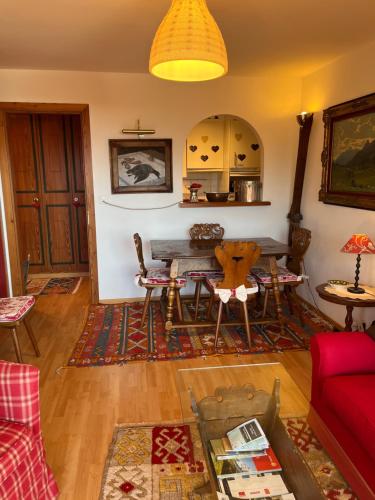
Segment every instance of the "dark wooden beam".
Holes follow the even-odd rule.
[[[297,116],[297,121],[300,127],[299,132],[299,142],[296,167],[294,185],[293,196],[290,210],[288,217],[290,221],[288,242],[290,246],[293,231],[295,228],[300,226],[300,223],[303,218],[301,211],[301,204],[303,189],[309,140],[313,119],[313,113],[305,113]]]

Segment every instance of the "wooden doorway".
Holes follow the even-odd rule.
[[[98,290],[95,223],[90,134],[88,105],[72,104],[0,103],[0,162],[9,248],[13,294],[20,294],[22,290],[21,262],[27,247],[32,255],[31,272],[83,272],[89,270],[91,285],[91,299],[94,304],[98,301]],[[28,149],[29,161],[25,163],[20,172],[14,169],[21,146],[23,150]],[[33,231],[26,236],[24,228],[32,225]],[[49,135],[54,136],[54,146],[51,150]],[[77,170],[78,165],[82,165],[82,177]],[[53,168],[48,170],[48,163],[53,164]],[[55,155],[60,152],[59,160]]]

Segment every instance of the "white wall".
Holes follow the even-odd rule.
[[[259,236],[264,235],[285,240],[287,229],[286,215],[290,204],[291,188],[295,162],[298,132],[295,116],[300,110],[301,88],[299,79],[256,79],[227,77],[216,81],[196,84],[183,84],[160,81],[148,75],[18,70],[0,70],[0,101],[10,101],[88,103],[90,108],[97,231],[100,298],[120,298],[144,295],[134,284],[133,277],[138,267],[131,235],[138,230],[146,243],[144,252],[149,257],[149,240],[154,238],[186,238],[188,228],[195,222],[220,222],[229,237]],[[272,202],[272,206],[205,209],[182,209],[177,207],[161,210],[131,212],[105,206],[101,202],[102,197],[120,204],[133,207],[157,207],[181,200],[183,151],[185,138],[194,125],[204,118],[215,114],[231,114],[243,117],[258,131],[264,145],[264,199]],[[134,126],[139,117],[143,127],[156,129],[156,138],[173,138],[173,194],[160,194],[111,195],[108,138],[121,138],[121,128]]]
[[[312,242],[306,258],[307,270],[310,276],[311,286],[315,293],[315,286],[330,279],[339,279],[354,280],[355,256],[339,252],[352,233],[365,232],[375,241],[375,212],[324,204],[318,201],[318,193],[320,188],[322,167],[320,157],[323,146],[324,129],[322,121],[322,110],[333,105],[358,97],[375,92],[375,66],[374,61],[375,43],[347,55],[304,79],[302,94],[302,109],[315,112],[313,127],[310,142],[303,197],[302,211],[304,218],[303,225],[312,230]],[[361,281],[368,284],[375,286],[375,256],[366,255],[362,256]],[[318,307],[340,323],[344,322],[345,308],[321,300],[315,295]],[[368,323],[375,320],[375,309],[354,309],[354,321],[360,325],[364,320]],[[311,297],[305,285],[304,296],[311,301]]]

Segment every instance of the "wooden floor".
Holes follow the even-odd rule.
[[[183,361],[129,363],[125,366],[78,368],[73,367],[60,369],[67,361],[84,325],[89,301],[89,282],[85,279],[75,295],[52,295],[39,297],[35,310],[30,318],[42,355],[40,359],[35,357],[25,332],[20,331],[20,340],[25,362],[38,366],[41,371],[41,402],[42,426],[48,462],[53,470],[61,491],[61,500],[93,500],[99,497],[102,473],[114,426],[119,423],[149,422],[153,423],[177,420],[181,418],[180,404],[175,381],[176,370],[180,368],[280,361],[302,391],[301,399],[310,398],[311,360],[307,351],[293,351],[277,354],[249,355],[235,356],[230,355]],[[1,331],[0,359],[15,361],[11,339],[5,331]]]

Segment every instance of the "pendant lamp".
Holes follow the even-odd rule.
[[[150,56],[149,67],[150,73],[157,77],[169,80],[190,82],[197,81],[203,81],[218,78],[226,74],[228,70],[227,54],[225,44],[219,28],[209,11],[205,0],[173,0],[170,8],[160,25],[153,40]]]

